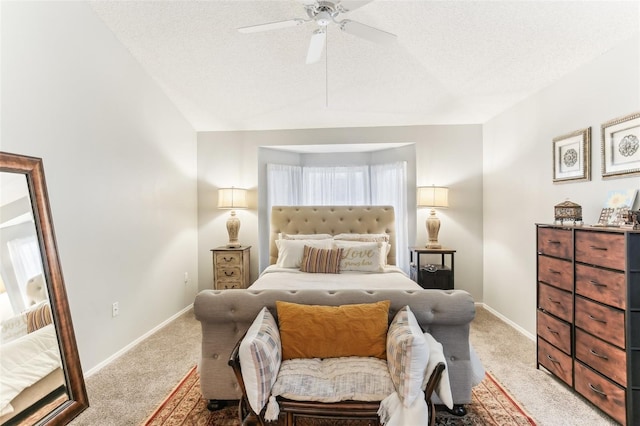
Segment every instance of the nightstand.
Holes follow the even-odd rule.
[[[446,249],[448,248],[433,249],[421,247],[410,247],[410,275],[411,279],[417,282],[422,288],[450,290],[454,288],[454,254],[456,250]],[[433,258],[439,256],[439,263],[421,263],[421,257],[425,256]],[[449,256],[449,265],[445,264],[446,256]]]
[[[250,250],[251,246],[242,246],[235,248],[219,247],[211,250],[213,255],[214,289],[218,290],[240,288],[247,288],[250,283]]]

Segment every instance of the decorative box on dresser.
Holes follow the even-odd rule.
[[[577,227],[537,224],[537,363],[552,373],[622,425],[640,425],[640,231],[615,228]]]
[[[242,246],[236,248],[220,247],[212,249],[213,257],[214,289],[219,290],[239,288],[247,288],[250,284],[250,250],[251,246]]]

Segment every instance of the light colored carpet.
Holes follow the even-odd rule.
[[[90,407],[70,424],[76,426],[81,425],[120,426],[141,424],[155,409],[198,360],[200,352],[200,324],[194,318],[193,311],[189,311],[156,333],[86,380]],[[603,426],[616,424],[542,370],[535,369],[535,343],[505,323],[485,309],[479,307],[471,329],[471,340],[484,365],[523,406],[532,416],[540,426]]]

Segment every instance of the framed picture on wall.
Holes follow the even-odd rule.
[[[578,130],[562,136],[557,137],[553,139],[553,182],[556,183],[586,181],[590,180],[590,164],[591,126],[589,128]]]
[[[625,177],[635,175],[640,175],[640,111],[629,115],[608,121],[602,125],[602,145],[601,149],[602,163],[602,177],[605,178]]]

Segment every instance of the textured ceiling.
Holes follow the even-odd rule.
[[[239,33],[236,28],[268,22],[307,17],[300,0],[274,0],[238,1],[96,1],[90,3],[97,14],[164,90],[197,131],[482,123],[631,37],[637,37],[640,26],[640,3],[636,1],[404,1],[377,0],[338,18],[347,18],[397,34],[397,43],[380,45],[341,32],[335,24],[328,28],[326,57],[316,64],[306,66],[305,59],[310,36],[317,25],[313,22],[294,27],[251,34]]]

